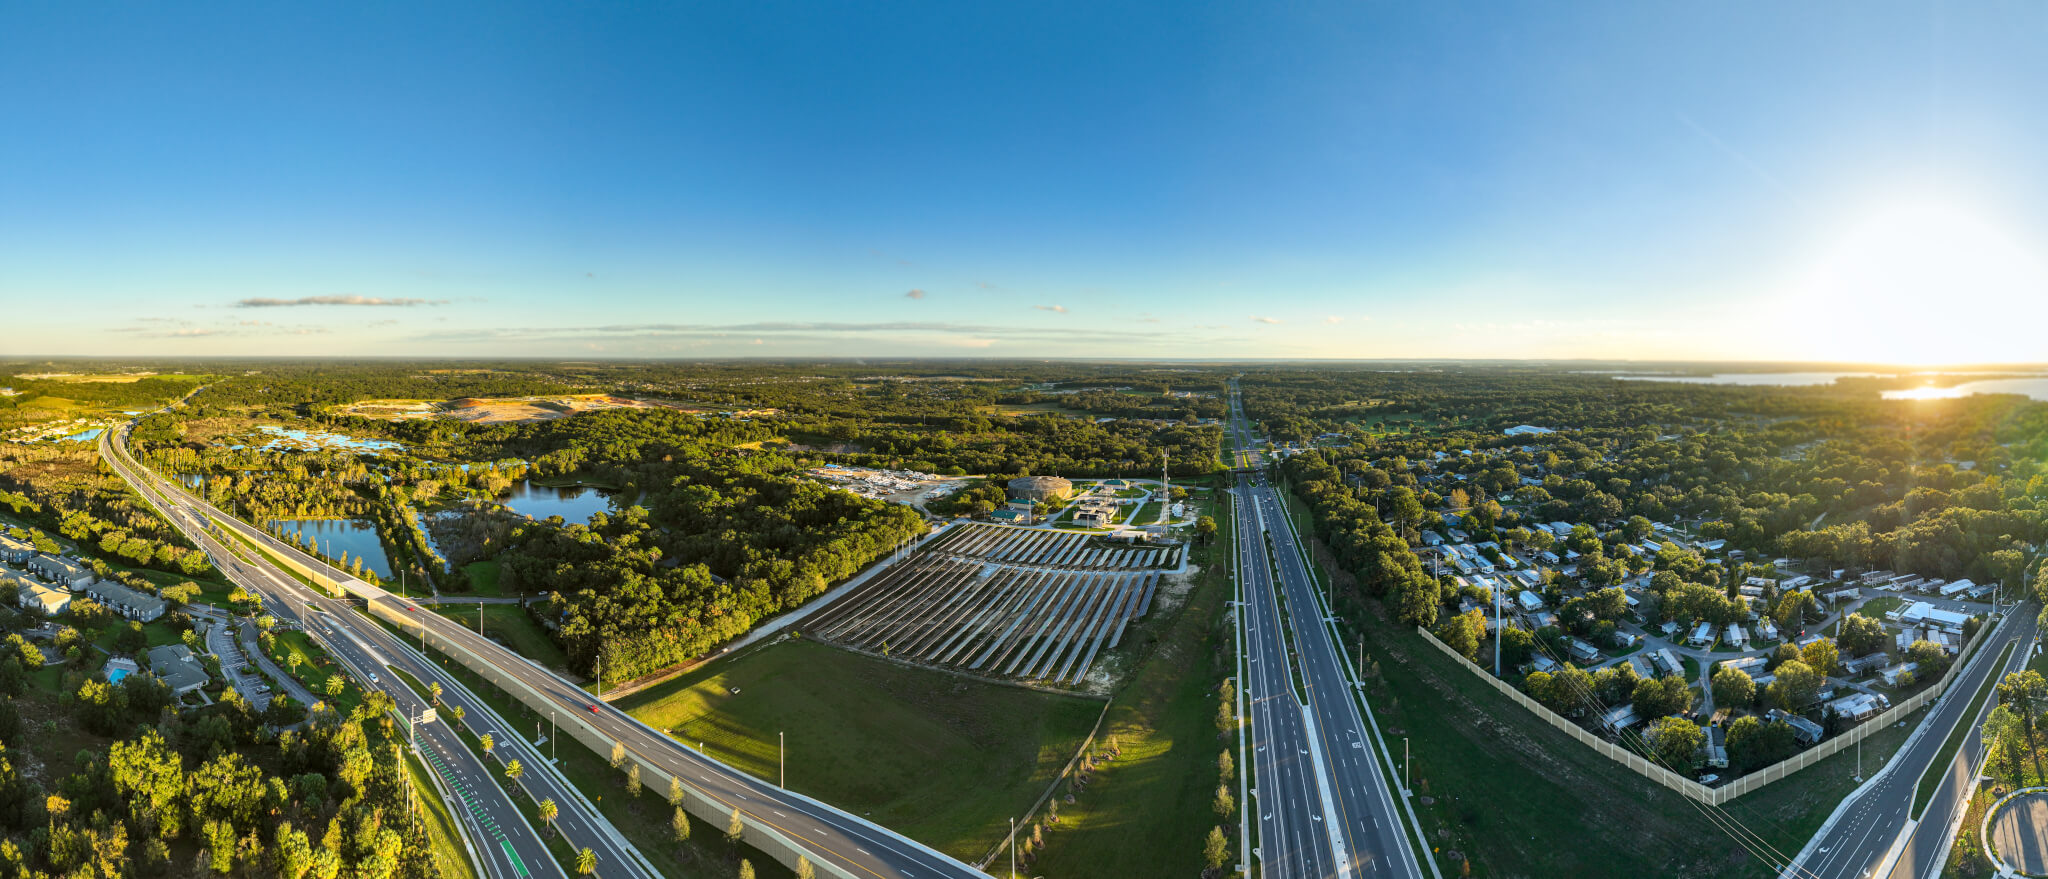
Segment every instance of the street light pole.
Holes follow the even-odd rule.
[[[1403,763],[1404,777],[1404,796],[1412,792],[1412,772],[1410,768],[1410,760],[1409,739],[1405,735],[1403,738],[1404,746],[1404,759]]]
[[[1016,879],[1015,854],[1016,817],[1011,816],[1009,820],[1010,824],[1010,828],[1008,846],[1010,858],[1010,879]]]
[[[778,787],[786,789],[786,750],[784,742],[784,732],[778,730],[778,760],[779,776]]]

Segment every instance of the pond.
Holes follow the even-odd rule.
[[[94,428],[89,430],[69,436],[65,437],[63,441],[76,441],[80,442],[96,440],[103,432],[104,428]]]
[[[613,498],[616,493],[608,490],[585,486],[553,487],[536,483],[530,480],[521,480],[513,485],[509,492],[498,498],[498,502],[522,514],[540,521],[559,514],[566,522],[587,524],[594,514],[614,512]]]
[[[1884,391],[1883,398],[1890,400],[1916,400],[1953,399],[1980,393],[1987,394],[2020,394],[2035,400],[2048,400],[2048,378],[2011,378],[1965,382],[1949,387],[1925,387]]]
[[[402,445],[392,441],[356,438],[341,434],[317,430],[289,429],[271,425],[261,425],[259,430],[274,437],[260,448],[268,450],[334,450],[347,449],[372,452],[403,449]]]
[[[366,570],[373,571],[381,578],[390,578],[392,571],[374,523],[367,520],[351,519],[327,519],[323,520],[273,520],[270,524],[276,527],[286,540],[297,542],[302,534],[316,541],[320,554],[332,558],[338,558],[343,551],[350,560],[362,558]]]

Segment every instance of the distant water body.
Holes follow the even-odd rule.
[[[1699,376],[1615,375],[1618,380],[1753,386],[1819,386],[1831,384],[1842,378],[1889,378],[1884,374],[1865,372],[1782,372],[1778,373],[1727,373]],[[1964,382],[1948,387],[1928,387],[1882,391],[1883,399],[1898,400],[1951,399],[1977,394],[2020,394],[2036,400],[2048,400],[2048,377],[2032,377],[1976,380]]]
[[[1927,387],[1884,391],[1883,398],[1893,400],[1912,400],[1951,399],[1977,394],[2020,394],[2035,400],[2048,400],[2048,377],[2040,378],[2018,378],[1986,380],[1967,382],[1948,387]]]

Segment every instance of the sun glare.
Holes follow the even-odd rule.
[[[2048,315],[2048,268],[2038,251],[1980,213],[1941,201],[1903,202],[1862,215],[1851,222],[1813,264],[1788,297],[1790,329],[1817,359],[1844,359],[1917,365],[2036,360],[2048,353],[2037,341],[2041,318]]]

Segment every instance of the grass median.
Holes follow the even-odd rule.
[[[417,756],[407,751],[405,762],[407,773],[421,803],[423,823],[430,847],[443,876],[449,879],[479,879],[469,856],[463,845],[453,817],[438,794],[438,790]]]

